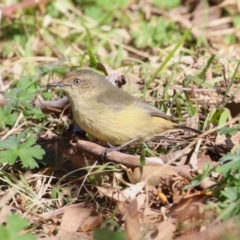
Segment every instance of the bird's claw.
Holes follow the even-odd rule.
[[[115,147],[109,143],[107,143],[107,147],[108,146],[101,154],[101,159],[104,160],[106,158],[107,154],[114,151],[118,151],[122,149],[119,147]]]

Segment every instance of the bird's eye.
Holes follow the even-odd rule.
[[[81,82],[81,80],[79,79],[75,79],[74,82],[74,84],[79,85]]]

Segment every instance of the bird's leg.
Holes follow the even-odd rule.
[[[104,158],[108,155],[107,154],[113,151],[119,151],[121,150],[132,143],[138,140],[137,138],[131,140],[130,141],[123,144],[117,147],[116,147],[109,143],[107,143],[108,148],[105,149],[101,154],[101,158],[104,159],[106,159]]]

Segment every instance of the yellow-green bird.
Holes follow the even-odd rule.
[[[61,82],[50,83],[49,86],[56,86],[61,87],[66,94],[70,102],[74,118],[77,124],[85,131],[89,134],[95,137],[101,141],[115,146],[124,145],[129,142],[138,141],[146,141],[151,139],[163,132],[167,130],[178,128],[200,133],[196,130],[176,123],[169,117],[153,106],[112,85],[105,77],[94,71],[89,69],[78,70],[70,71]]]

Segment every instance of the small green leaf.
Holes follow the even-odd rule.
[[[91,19],[99,20],[99,18],[101,18],[104,13],[103,12],[99,7],[95,6],[89,6],[84,9],[85,13],[87,16],[93,18]]]
[[[208,70],[212,63],[215,58],[215,55],[211,55],[207,62],[206,66],[204,67],[198,75],[199,78],[201,79],[205,79],[206,77],[207,70]]]
[[[210,89],[214,89],[214,85],[210,83],[206,82],[204,78],[200,78],[196,76],[187,76],[190,77],[193,82],[194,82],[198,85],[205,88]]]
[[[234,128],[230,127],[224,127],[218,130],[218,133],[222,134],[221,135],[225,134],[229,135],[233,135],[238,131],[240,130],[240,125],[236,125]]]
[[[237,148],[235,151],[235,153],[229,153],[224,156],[220,159],[220,161],[223,165],[220,166],[216,168],[216,171],[222,173],[223,175],[227,175],[227,174],[235,171],[239,171],[240,169],[240,148]]]
[[[20,159],[22,163],[25,168],[30,168],[32,169],[38,167],[38,164],[35,159],[39,159],[38,160],[42,159],[44,154],[45,154],[44,150],[38,145],[34,145],[36,141],[36,136],[34,135],[26,136],[25,132],[20,134],[11,136],[5,140],[1,140],[0,143],[0,148],[5,149],[0,152],[0,162],[4,163],[8,163],[12,165],[17,161],[15,160]],[[25,141],[21,142],[21,140],[25,137],[26,137]]]
[[[17,145],[13,145],[15,144],[15,137],[16,139],[15,135],[9,137],[5,140],[0,140],[0,150],[1,148],[6,149],[13,149],[14,147],[17,148]]]
[[[169,9],[174,8],[180,5],[181,1],[179,0],[160,0],[162,1],[157,0],[153,0],[153,4],[157,7],[163,8],[165,9]]]
[[[230,187],[232,188],[227,188],[223,191],[221,192],[222,194],[223,195],[229,199],[229,200],[233,202],[234,201],[238,200],[238,191],[237,187]]]
[[[230,111],[229,110],[225,108],[220,116],[219,121],[219,126],[221,126],[225,124],[230,116]]]
[[[88,53],[90,61],[90,67],[92,68],[96,68],[97,66],[97,61],[90,46],[88,48]]]
[[[0,130],[5,128],[5,126],[12,126],[15,122],[18,116],[18,114],[16,113],[12,113],[13,111],[13,107],[11,105],[7,105],[5,106],[0,108]]]
[[[9,150],[1,151],[0,154],[0,162],[5,163],[9,163],[7,164],[13,165],[17,159],[18,158],[18,154],[14,151],[16,150],[11,149],[13,150]]]
[[[44,76],[48,74],[53,75],[53,74],[57,74],[58,76],[63,77],[69,69],[69,67],[67,66],[61,65],[67,60],[64,58],[60,60],[53,63],[42,65],[37,68],[39,69],[37,69],[41,76]]]
[[[36,81],[36,77],[34,76],[22,76],[17,82],[17,88],[21,89],[25,89],[26,91],[26,88],[28,92],[35,93],[38,91],[38,86]]]
[[[52,99],[53,95],[51,92],[43,92],[42,95],[45,100],[49,100]]]
[[[12,106],[16,107],[20,106],[26,108],[31,109],[32,107],[31,101],[34,99],[34,93],[30,92],[29,92],[25,89],[17,88],[13,88],[9,90],[11,91],[5,93],[4,95],[6,99],[9,99],[12,105]]]
[[[36,119],[45,118],[47,115],[42,112],[39,108],[33,107],[34,108],[30,109],[24,111],[24,115],[28,117],[28,116],[32,118],[32,119]]]
[[[32,134],[30,137],[26,138],[24,142],[22,143],[21,144],[21,148],[27,148],[32,146],[36,141],[36,140]]]
[[[34,240],[36,239],[33,234],[22,234],[21,231],[27,228],[28,224],[28,221],[20,216],[19,214],[13,214],[7,216],[7,225],[6,227],[0,226],[0,239],[9,240]]]
[[[125,233],[122,231],[121,230],[115,231],[112,230],[107,227],[103,227],[105,228],[95,228],[94,231],[94,239],[99,240],[122,240],[126,239]]]
[[[236,28],[240,26],[240,17],[238,14],[237,16],[233,16],[232,18],[234,27],[236,27]]]

